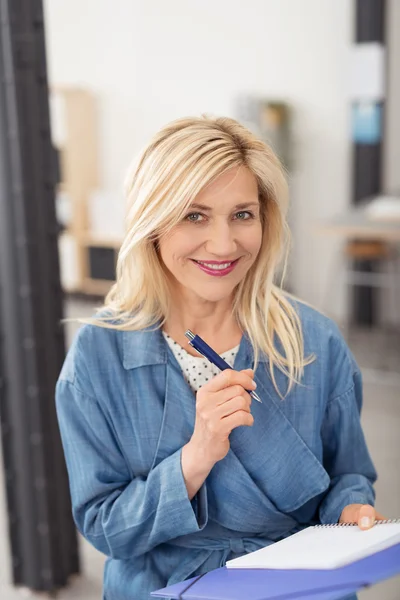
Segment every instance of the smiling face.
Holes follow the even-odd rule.
[[[242,280],[257,258],[262,242],[262,229],[257,181],[252,173],[244,167],[229,170],[218,177],[196,197],[182,221],[174,227],[170,233],[159,239],[159,247],[161,258],[169,274],[174,291],[182,294],[188,299],[216,302],[230,298],[234,289]]]

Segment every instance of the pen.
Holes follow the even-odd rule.
[[[194,334],[191,330],[186,330],[185,335],[194,349],[201,354],[222,371],[228,369],[232,369],[232,367],[219,355],[199,336]],[[258,395],[253,391],[247,390],[251,397],[260,403],[262,402]]]

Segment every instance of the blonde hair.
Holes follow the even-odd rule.
[[[288,189],[283,169],[278,159],[269,147],[236,121],[229,118],[198,117],[180,119],[169,124],[156,134],[131,168],[126,181],[126,193],[128,205],[127,232],[119,252],[116,281],[105,300],[106,317],[99,316],[91,321],[97,325],[123,330],[140,330],[154,325],[161,326],[168,318],[170,306],[169,301],[168,281],[156,249],[156,240],[170,231],[184,216],[191,202],[208,183],[229,169],[243,165],[253,173],[258,183],[263,235],[262,247],[255,262],[235,290],[233,312],[241,329],[246,332],[253,347],[255,370],[262,351],[268,356],[272,379],[279,394],[274,372],[275,366],[288,377],[288,391],[302,378],[304,366],[310,361],[304,357],[301,322],[292,302],[273,280],[283,258],[284,272],[286,267],[288,243],[290,238],[286,217],[288,205]],[[275,341],[283,351],[277,349]]]

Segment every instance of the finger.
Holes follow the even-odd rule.
[[[251,397],[241,385],[237,384],[226,388],[216,393],[218,397],[217,404],[219,406],[231,400],[236,397],[242,396],[248,400],[251,404]]]
[[[375,522],[376,515],[374,507],[370,505],[362,505],[359,510],[357,523],[360,529],[366,530],[371,528]]]
[[[254,419],[250,412],[243,411],[237,411],[222,420],[224,424],[224,428],[227,434],[228,434],[235,428],[239,426],[252,426],[254,423]]]
[[[222,419],[223,419],[237,411],[245,411],[250,413],[250,403],[247,399],[242,396],[237,396],[226,402],[219,408],[217,415]]]
[[[245,389],[254,390],[257,386],[255,382],[254,382],[250,372],[246,372],[242,371],[239,372],[232,369],[226,369],[211,379],[211,381],[206,384],[207,388],[210,392],[216,392],[223,389],[233,385],[239,384]]]
[[[352,505],[347,505],[343,510],[340,519],[339,523],[348,523],[357,524],[358,522],[358,517],[360,509],[363,505],[361,504],[350,504]]]

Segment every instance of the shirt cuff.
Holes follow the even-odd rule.
[[[193,498],[191,502],[193,510],[197,520],[199,528],[202,529],[204,528],[208,520],[208,516],[207,495],[206,483],[204,483],[199,490]]]
[[[333,524],[338,523],[344,508],[351,504],[374,504],[374,500],[366,494],[351,492],[350,494],[346,494],[346,496],[339,494],[336,500],[337,501],[327,502],[324,507],[320,512],[320,520],[322,524]]]
[[[206,482],[204,482],[199,490],[190,501],[189,498],[183,474],[181,463],[181,456],[182,448],[173,455],[164,460],[163,462],[172,462],[172,472],[169,472],[169,476],[174,483],[173,485],[174,493],[177,503],[176,507],[179,511],[182,521],[186,523],[187,529],[186,533],[204,529],[208,521],[208,508]]]

